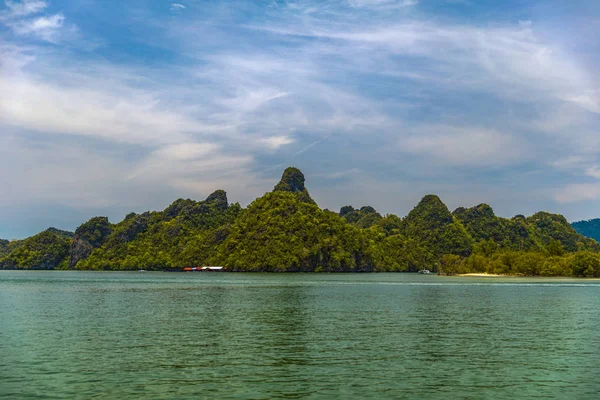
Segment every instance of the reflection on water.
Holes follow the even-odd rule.
[[[600,393],[598,356],[600,349],[600,282],[585,280],[452,278],[403,274],[215,274],[28,272],[0,271],[0,397],[81,398],[280,398],[284,397],[393,398],[597,398]]]

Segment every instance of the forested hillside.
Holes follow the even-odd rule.
[[[338,213],[320,209],[306,189],[304,175],[297,168],[288,168],[272,191],[257,199],[244,210],[237,203],[229,204],[226,193],[219,189],[202,201],[178,199],[164,210],[127,215],[123,221],[113,224],[105,217],[95,217],[84,223],[73,234],[52,228],[32,237],[18,241],[0,241],[0,269],[160,270],[212,264],[225,265],[231,271],[380,272],[389,271],[408,272],[425,268],[446,273],[483,272],[510,274],[600,276],[600,243],[579,234],[561,215],[539,212],[529,217],[519,215],[509,219],[497,217],[489,205],[483,204],[450,212],[440,198],[434,195],[426,195],[404,219],[394,215],[382,215],[369,205],[358,208],[344,205]]]
[[[593,219],[584,221],[580,221],[572,223],[572,227],[580,234],[587,237],[595,240],[600,242],[600,218]]]

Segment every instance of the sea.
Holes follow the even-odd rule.
[[[109,272],[39,271],[0,271],[0,398],[5,399],[482,399],[600,399],[600,281],[583,279],[450,277],[412,274],[330,274]]]

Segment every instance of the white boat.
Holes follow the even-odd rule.
[[[224,270],[224,267],[222,266],[205,266],[201,268],[201,271],[220,271]]]
[[[421,274],[432,274],[430,273],[432,272],[427,269],[422,269],[424,270],[419,270],[418,273]]]

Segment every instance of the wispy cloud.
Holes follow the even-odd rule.
[[[9,11],[5,13],[4,18],[11,18],[27,16],[33,14],[39,13],[48,7],[48,3],[46,1],[32,0],[23,0],[19,2],[17,1],[5,0],[5,4],[8,10]]]
[[[294,139],[290,137],[286,136],[273,136],[267,138],[261,139],[268,147],[274,150],[276,150],[283,146],[293,143],[294,143]]]
[[[62,27],[65,19],[63,15],[58,14],[47,17],[41,17],[13,24],[13,28],[16,33],[22,35],[35,35],[47,41],[54,41],[56,35],[56,31]]]
[[[594,183],[579,183],[577,184],[569,184],[555,192],[555,199],[560,203],[574,203],[600,199],[600,184]]]
[[[585,170],[585,175],[598,179],[600,179],[600,167],[597,165],[593,165],[595,166],[590,167]]]
[[[43,40],[54,43],[58,42],[60,38],[65,19],[64,15],[60,13],[56,14],[39,16],[39,14],[44,12],[48,6],[48,2],[33,0],[24,0],[21,2],[8,1],[4,1],[8,9],[4,13],[0,14],[0,22],[12,29],[13,32],[18,35],[38,37]]]
[[[420,0],[348,0],[348,3],[353,7],[369,7],[386,8],[386,9],[407,7],[414,6],[418,4]]]
[[[54,68],[47,64],[35,74],[25,72],[24,67],[35,70],[41,60],[23,53],[0,48],[0,53],[3,57],[0,66],[0,91],[11,95],[0,96],[0,122],[14,126],[45,133],[56,133],[101,138],[118,142],[141,143],[147,144],[176,142],[188,138],[188,132],[198,132],[209,128],[174,109],[159,107],[160,100],[151,89],[138,89],[127,82],[126,71],[113,70],[110,80],[102,76],[94,76],[88,73],[83,75],[78,71],[72,70],[67,73],[68,80],[57,79],[49,80],[49,76],[54,74]]]
[[[457,165],[480,166],[495,166],[518,162],[526,152],[525,148],[520,147],[517,142],[510,134],[479,128],[461,128],[446,126],[436,126],[428,128],[421,128],[418,134],[403,140],[398,147],[405,151],[430,156],[434,159]]]
[[[178,3],[172,3],[170,6],[170,10],[173,11],[181,11],[186,9],[187,7],[182,4]]]

